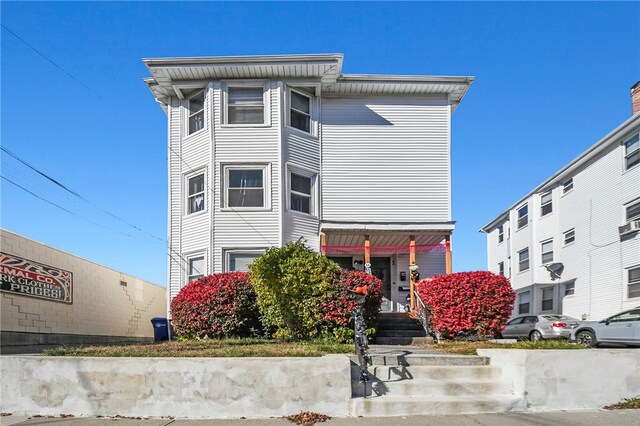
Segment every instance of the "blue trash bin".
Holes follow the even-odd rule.
[[[154,342],[158,342],[165,341],[169,340],[169,323],[168,318],[156,317],[151,319],[152,324],[154,329]]]

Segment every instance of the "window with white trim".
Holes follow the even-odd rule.
[[[517,209],[518,218],[517,223],[517,228],[518,230],[524,227],[528,224],[528,204],[524,204],[524,205]]]
[[[192,214],[205,210],[205,173],[200,173],[187,178],[187,214]]]
[[[205,259],[204,254],[199,254],[187,257],[187,283],[189,283],[203,277],[205,274]]]
[[[549,191],[541,195],[541,216],[544,216],[551,213],[553,209],[552,202],[552,193],[553,192]]]
[[[525,271],[529,269],[529,247],[518,252],[519,272],[521,272]]]
[[[565,194],[572,190],[573,188],[573,178],[568,178],[570,179],[565,180],[562,185],[563,190],[563,194]]]
[[[189,104],[188,133],[190,135],[204,128],[204,112],[205,98],[204,91],[203,91],[188,99]]]
[[[504,225],[500,225],[498,228],[498,243],[502,243],[504,240]]]
[[[628,271],[627,277],[628,279],[627,283],[628,295],[628,299],[640,297],[640,266],[626,270]]]
[[[565,246],[575,242],[575,228],[573,228],[563,233],[563,237],[564,243]]]
[[[298,211],[303,213],[314,214],[314,187],[315,175],[308,174],[295,171],[289,171],[289,206],[290,210]]]
[[[498,271],[499,275],[505,276],[504,275],[505,271],[504,262],[499,262],[498,265]]]
[[[300,92],[292,90],[290,90],[290,126],[308,133],[311,133],[311,97]]]
[[[553,286],[549,287],[541,288],[541,295],[542,293],[541,302],[541,311],[552,311],[554,303],[554,287]]]
[[[541,243],[541,263],[544,264],[548,264],[553,262],[554,255],[553,250],[553,240],[551,239]]]
[[[575,294],[575,282],[572,282],[564,284],[564,296],[570,296]]]
[[[518,314],[528,314],[530,311],[530,293],[531,292],[527,291],[518,294]]]
[[[248,125],[257,124],[265,124],[265,93],[264,86],[227,86],[226,119],[226,124]]]
[[[231,208],[263,208],[267,207],[266,173],[267,167],[264,165],[254,166],[246,165],[228,165],[224,167],[224,207]]]
[[[626,218],[627,222],[638,220],[640,220],[640,201],[626,207]]]
[[[251,264],[266,251],[263,249],[254,249],[250,250],[240,249],[231,249],[229,250],[225,250],[225,270],[228,272],[236,271],[243,272],[248,272]]]
[[[640,134],[636,134],[624,143],[625,157],[625,170],[627,170],[639,164],[640,164]]]

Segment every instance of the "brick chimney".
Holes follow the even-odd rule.
[[[636,84],[631,87],[631,91],[632,111],[632,115],[634,115],[640,113],[640,82],[639,80]]]

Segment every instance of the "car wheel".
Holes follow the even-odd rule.
[[[540,341],[544,339],[542,339],[542,335],[538,330],[534,330],[530,333],[529,337],[531,341]]]
[[[597,341],[595,336],[593,332],[586,330],[584,330],[577,333],[576,338],[577,343],[590,347],[593,347],[597,345]]]

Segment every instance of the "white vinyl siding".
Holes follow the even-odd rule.
[[[321,126],[323,150],[322,167],[322,219],[332,221],[387,222],[437,222],[450,220],[450,154],[449,150],[450,108],[446,100],[413,98],[371,97],[348,98],[322,98]]]

